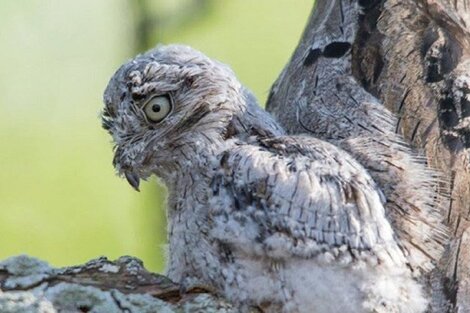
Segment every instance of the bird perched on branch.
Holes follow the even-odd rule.
[[[254,98],[240,83],[228,67],[186,46],[172,45],[158,47],[124,64],[111,79],[104,95],[103,127],[112,135],[116,147],[113,164],[136,190],[140,180],[156,174],[168,188],[168,224],[169,255],[167,275],[184,286],[200,285],[209,286],[242,308],[257,306],[265,312],[312,312],[319,313],[348,312],[352,313],[373,312],[417,313],[426,311],[427,300],[401,242],[387,217],[385,196],[363,166],[345,151],[330,143],[308,136],[287,136],[282,129],[265,111],[258,107]]]

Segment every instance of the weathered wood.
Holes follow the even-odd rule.
[[[181,312],[192,312],[235,313],[239,311],[220,298],[200,289],[194,289],[181,293],[179,286],[164,276],[147,272],[141,261],[132,257],[122,257],[112,262],[103,257],[89,262],[83,265],[59,269],[52,268],[44,262],[27,256],[18,256],[0,262],[0,312],[5,313],[53,313],[60,312],[75,313],[84,312],[129,313],[160,312],[164,313]]]
[[[328,140],[338,140],[341,135],[330,126],[338,123],[338,115],[332,114],[330,121],[314,117],[327,112],[343,112],[352,106],[350,101],[371,102],[370,96],[377,98],[398,117],[396,128],[415,149],[426,155],[428,164],[442,173],[443,177],[439,192],[442,196],[449,192],[451,197],[442,197],[442,204],[446,211],[447,223],[451,227],[453,238],[449,240],[450,247],[430,281],[433,286],[433,312],[470,312],[470,245],[468,237],[470,230],[470,177],[469,164],[470,130],[470,2],[466,0],[390,0],[372,1],[318,0],[300,42],[289,63],[273,86],[267,107],[292,134],[308,132]],[[351,119],[362,118],[351,111]]]

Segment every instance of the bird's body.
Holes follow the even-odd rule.
[[[427,301],[391,224],[384,207],[386,200],[381,190],[361,164],[343,150],[322,140],[306,136],[286,136],[280,126],[265,112],[256,105],[250,93],[246,91],[227,67],[187,47],[168,46],[158,48],[134,59],[119,69],[106,89],[103,123],[113,136],[117,147],[114,163],[118,171],[136,188],[139,179],[155,174],[160,177],[168,188],[169,256],[167,275],[172,279],[185,285],[198,284],[210,286],[243,308],[258,306],[267,312],[360,313],[422,313],[427,305]]]
[[[384,214],[381,192],[359,164],[334,146],[313,138],[289,137],[234,139],[226,140],[222,146],[211,151],[189,147],[185,154],[192,157],[184,161],[188,166],[181,165],[182,170],[169,189],[169,277],[177,281],[188,281],[214,287],[236,303],[257,305],[271,312],[335,312],[370,312],[367,308],[384,306],[382,312],[421,312],[426,304],[418,284],[412,279],[404,257],[393,236],[393,232]],[[412,296],[413,300],[403,301],[404,297]],[[406,307],[408,311],[398,310],[397,307]]]

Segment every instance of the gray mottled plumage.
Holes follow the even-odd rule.
[[[135,188],[139,180],[154,175],[159,176],[168,188],[169,256],[167,273],[170,278],[185,285],[194,283],[210,286],[242,307],[255,305],[269,312],[380,312],[415,313],[424,312],[428,302],[415,276],[419,274],[404,247],[411,249],[405,237],[397,238],[397,230],[392,227],[384,206],[387,200],[379,187],[362,164],[334,144],[307,136],[286,136],[281,128],[265,111],[258,107],[254,98],[238,81],[229,68],[188,47],[172,45],[157,48],[135,58],[121,67],[111,79],[104,96],[103,126],[110,132],[116,145],[114,164],[119,173],[125,176]],[[158,96],[170,97],[172,104],[169,114],[157,123],[149,121],[146,105]]]

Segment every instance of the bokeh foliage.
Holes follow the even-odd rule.
[[[0,259],[23,252],[48,260],[56,266],[76,264],[101,255],[115,258],[126,253],[142,258],[149,269],[161,271],[164,265],[163,246],[165,241],[164,200],[164,189],[153,181],[144,184],[142,192],[137,194],[124,181],[116,177],[111,164],[112,154],[110,138],[101,128],[98,116],[101,106],[101,97],[108,80],[117,67],[144,47],[138,37],[141,14],[136,8],[135,0],[27,0],[2,0],[0,4],[0,121]],[[306,0],[226,0],[222,1],[154,0],[144,12],[156,21],[149,26],[149,41],[168,43],[175,42],[189,44],[211,56],[231,65],[243,83],[253,90],[263,104],[270,86],[288,59],[298,40],[313,2]],[[203,3],[204,7],[199,10],[190,7],[194,1]]]

